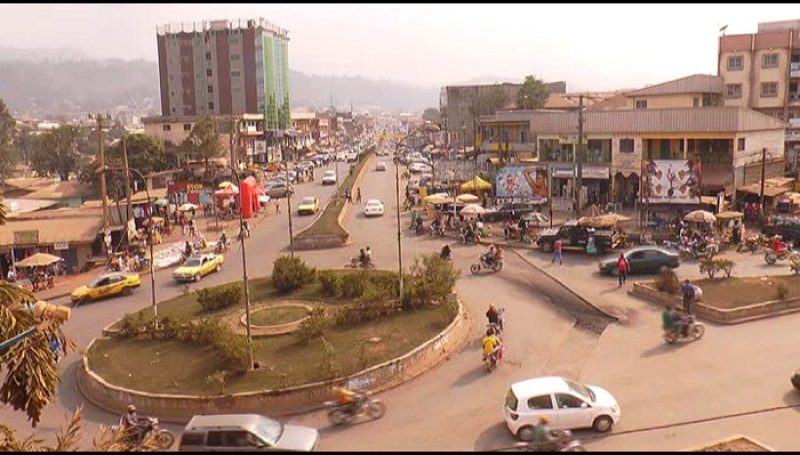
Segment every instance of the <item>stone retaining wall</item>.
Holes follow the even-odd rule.
[[[734,324],[793,312],[800,311],[800,298],[778,300],[759,303],[731,309],[723,309],[710,306],[700,301],[693,304],[693,311],[698,317],[722,324]],[[635,283],[629,293],[633,295],[664,306],[675,305],[682,309],[682,299],[680,295],[669,295],[659,291],[652,286],[651,282]]]
[[[320,408],[323,402],[332,398],[331,389],[336,386],[345,386],[352,389],[368,389],[373,392],[379,392],[401,384],[421,374],[457,352],[470,334],[469,319],[460,301],[459,310],[455,319],[438,335],[405,355],[343,378],[278,390],[267,390],[220,396],[206,396],[154,394],[123,388],[110,384],[90,369],[88,359],[84,354],[82,366],[77,372],[78,388],[86,399],[99,407],[114,413],[120,413],[130,404],[136,405],[138,412],[144,415],[156,415],[165,422],[187,422],[195,414],[234,413],[256,413],[274,416],[283,416],[305,412]],[[96,340],[87,347],[88,352]]]

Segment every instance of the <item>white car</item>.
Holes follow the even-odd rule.
[[[541,416],[547,416],[550,422],[549,426],[554,430],[570,430],[590,427],[599,432],[608,432],[620,418],[620,410],[617,402],[609,392],[597,386],[583,385],[562,377],[541,377],[518,382],[513,384],[507,393],[504,408],[505,420],[510,431],[520,440],[529,441],[534,438],[534,428]]]
[[[371,216],[384,216],[384,204],[379,200],[375,199],[367,200],[364,210],[364,215],[368,217]]]
[[[337,182],[336,172],[332,170],[329,170],[324,173],[322,180],[322,184],[325,185],[331,184],[335,185]]]
[[[358,155],[357,153],[353,151],[354,152],[349,152],[345,154],[346,160],[346,162],[353,162],[357,161],[358,157]]]
[[[378,171],[386,171],[386,164],[383,162],[377,162],[375,170]]]
[[[432,167],[422,163],[411,163],[408,167],[409,172],[413,173],[432,172]]]

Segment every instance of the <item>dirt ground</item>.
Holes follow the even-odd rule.
[[[784,298],[788,299],[800,297],[800,276],[790,275],[781,276],[716,278],[711,280],[705,279],[692,282],[701,288],[703,292],[702,302],[707,305],[722,309],[730,309],[780,299],[778,288],[783,285],[787,291]]]
[[[767,448],[747,438],[740,437],[732,440],[718,443],[696,450],[696,452],[768,452]]]

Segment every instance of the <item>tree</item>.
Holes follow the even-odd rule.
[[[162,144],[154,137],[146,134],[136,133],[125,136],[128,158],[129,168],[137,170],[144,175],[164,170],[168,168],[167,158]],[[106,175],[108,196],[118,200],[125,196],[125,177],[123,172],[108,172]],[[99,167],[99,158],[96,158],[82,167],[78,177],[81,182],[91,185],[95,192],[99,192],[99,184],[100,176],[95,172]],[[124,168],[124,158],[122,142],[118,141],[113,145],[107,148],[105,154],[105,164],[110,167],[120,169]],[[134,191],[134,182],[138,182],[137,187],[144,188],[145,182],[141,181],[137,174],[131,172],[131,190]]]
[[[0,178],[6,177],[10,176],[18,157],[17,151],[13,139],[16,122],[8,111],[4,101],[0,98]]]
[[[42,175],[49,176],[55,174],[63,181],[68,180],[71,173],[77,170],[83,160],[82,154],[87,148],[87,139],[79,127],[69,125],[64,125],[49,131],[37,137],[34,142],[31,163],[33,170]]]
[[[545,106],[550,93],[548,86],[542,80],[535,76],[527,75],[517,94],[517,107],[520,109],[539,109]]]
[[[206,116],[200,121],[195,124],[189,135],[181,144],[181,152],[196,160],[204,160],[206,171],[205,175],[207,180],[211,180],[210,160],[222,155],[224,150],[220,142],[220,137],[213,120],[210,116]]]
[[[67,339],[57,326],[51,325],[45,330],[30,337],[0,354],[0,377],[5,381],[0,384],[0,403],[9,404],[16,410],[25,410],[33,427],[37,425],[43,409],[55,396],[55,391],[59,378],[55,357],[48,342],[54,337],[64,340],[64,349],[73,349],[74,345],[71,340]],[[37,300],[32,293],[0,280],[0,340],[7,340],[43,322],[29,311],[26,305]],[[0,200],[0,225],[5,224],[5,209]]]
[[[423,113],[422,116],[423,119],[431,122],[437,124],[441,121],[441,117],[439,109],[433,108],[426,108]]]

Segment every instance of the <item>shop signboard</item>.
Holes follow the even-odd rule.
[[[535,203],[542,203],[546,202],[548,194],[548,186],[547,167],[544,165],[529,165],[527,166],[506,166],[497,170],[496,179],[496,186],[497,190],[496,194],[498,199],[509,199],[529,201]]]
[[[655,160],[642,162],[642,172],[646,179],[645,191],[643,195],[643,200],[648,203],[695,204],[700,202],[700,187],[701,165],[700,161],[695,159],[687,160]]]
[[[54,243],[54,250],[60,251],[69,249],[69,244],[66,242],[56,242],[58,243]]]
[[[609,169],[606,167],[584,166],[582,169],[582,177],[590,179],[609,179]]]
[[[267,148],[266,141],[264,140],[256,140],[254,146],[254,153],[258,155],[262,155],[267,153]]]
[[[576,174],[575,168],[571,165],[567,166],[561,165],[551,165],[550,167],[551,173],[553,178],[574,178]]]
[[[39,230],[26,230],[22,231],[14,231],[13,233],[14,245],[35,245],[39,244]]]
[[[201,197],[201,193],[207,192],[202,183],[179,181],[168,185],[168,199],[173,202],[178,206],[188,203],[198,205],[202,204]]]

